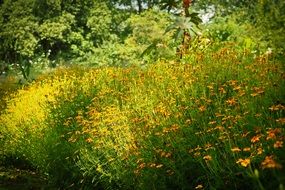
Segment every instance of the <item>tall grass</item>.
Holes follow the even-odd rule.
[[[284,88],[284,75],[282,64],[272,55],[254,55],[245,51],[236,51],[232,44],[225,44],[224,48],[189,55],[180,63],[162,61],[144,68],[135,67],[119,68],[83,69],[85,68],[61,69],[51,75],[43,76],[28,87],[20,90],[9,99],[6,111],[0,116],[0,131],[3,136],[1,140],[6,155],[14,155],[29,162],[64,188],[71,187],[90,189],[213,189],[277,189],[282,187],[285,178],[283,165],[285,161],[284,148]]]

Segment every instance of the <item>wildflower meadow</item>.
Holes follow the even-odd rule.
[[[50,74],[43,75],[29,85],[20,89],[7,98],[7,105],[0,118],[1,128],[1,143],[3,147],[1,155],[17,157],[24,160],[55,183],[64,187],[72,186],[85,189],[233,189],[282,189],[284,184],[284,141],[285,107],[283,103],[284,93],[284,74],[281,63],[273,56],[264,54],[259,56],[234,49],[233,44],[225,44],[223,48],[202,54],[189,55],[181,62],[174,62],[161,61],[146,68],[134,66],[127,68],[117,68],[113,67],[88,69],[80,67],[61,68]]]
[[[253,0],[249,1],[223,0],[78,0],[74,1],[52,0],[1,0],[0,5],[0,190],[145,190],[285,190],[285,34],[285,0]]]

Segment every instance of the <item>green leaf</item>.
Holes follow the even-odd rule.
[[[194,12],[190,14],[189,17],[193,18],[194,17],[198,17],[199,13]]]
[[[179,41],[177,40],[182,37],[184,32],[184,30],[180,29],[178,29],[175,34],[174,37],[175,41]]]
[[[169,32],[177,27],[175,24],[176,23],[169,25],[166,29],[164,33],[165,34]]]
[[[141,55],[142,58],[143,56],[151,53],[151,50],[152,52],[155,48],[156,49],[157,44],[161,42],[161,40],[156,40],[146,48]]]

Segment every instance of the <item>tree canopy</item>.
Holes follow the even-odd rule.
[[[166,18],[172,15],[181,15],[185,9],[184,13],[194,9],[198,10],[212,6],[214,6],[215,15],[237,15],[239,22],[249,22],[259,28],[263,36],[262,38],[271,42],[279,48],[284,48],[283,37],[285,18],[284,13],[285,3],[280,0],[256,0],[252,1],[246,0],[239,1],[229,0],[226,1],[220,0],[209,1],[205,0],[194,1],[186,0],[182,1],[176,0],[109,0],[105,1],[101,0],[82,0],[78,1],[68,0],[2,0],[0,6],[0,47],[1,71],[8,67],[19,68],[25,76],[29,74],[29,70],[35,59],[42,56],[51,61],[60,59],[66,61],[74,59],[79,59],[84,60],[99,51],[103,51],[102,47],[110,46],[111,43],[118,47],[124,45],[129,42],[128,38],[140,38],[139,41],[150,41],[142,39],[150,38],[149,31],[145,30],[143,35],[136,33],[137,28],[132,28],[127,20],[135,17],[138,13],[143,17],[143,12],[150,9],[154,9],[153,14],[158,14],[158,9],[165,13],[159,15]],[[169,25],[163,26],[164,22],[159,23],[159,19],[155,19],[153,26],[165,30]],[[144,19],[140,19],[138,25],[142,24],[148,27]],[[169,16],[164,14],[168,12]],[[121,50],[117,49],[116,52]]]

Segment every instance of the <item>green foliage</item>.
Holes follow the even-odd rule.
[[[18,69],[22,71],[23,76],[28,79],[30,71],[33,66],[30,62],[43,54],[49,53],[48,59],[57,61],[61,58],[67,60],[87,56],[87,54],[93,53],[95,48],[101,46],[103,42],[108,41],[111,35],[120,35],[117,26],[125,16],[117,16],[126,14],[118,11],[115,7],[111,7],[109,3],[104,1],[79,1],[75,3],[68,1],[31,0],[27,1],[22,0],[12,1],[7,0],[1,5],[0,14],[1,18],[0,23],[1,28],[0,33],[1,48],[0,58],[10,65],[19,65]]]
[[[34,81],[18,90],[14,91],[18,86],[15,78],[5,78],[0,83],[0,101],[1,105],[0,126],[0,158],[12,158],[29,163],[60,188],[93,189],[198,189],[203,187],[207,189],[275,189],[284,185],[284,109],[284,64],[274,56],[284,50],[284,2],[276,0],[240,1],[211,1],[216,7],[216,16],[211,22],[204,25],[201,33],[197,33],[198,25],[202,22],[197,13],[188,14],[188,9],[184,10],[185,16],[173,17],[170,13],[183,12],[178,1],[136,0],[105,1],[20,0],[7,0],[0,3],[0,41],[1,73],[17,68],[27,79],[33,77]],[[188,47],[182,59],[176,60],[177,47],[181,49],[181,44]],[[66,64],[90,66],[100,66],[99,68],[81,67],[63,67],[53,70],[48,68]],[[230,5],[229,10],[224,10],[226,5]],[[157,10],[166,8],[169,12]],[[199,4],[207,1],[195,1]]]
[[[19,70],[26,79],[31,78],[30,73],[37,69],[33,62],[44,54],[48,55],[47,59],[57,65],[63,62],[72,64],[77,63],[93,65],[111,65],[124,66],[132,64],[144,64],[160,59],[173,59],[176,46],[180,46],[167,35],[163,36],[161,32],[170,24],[170,15],[162,11],[156,10],[159,8],[165,10],[172,14],[179,14],[183,11],[182,2],[174,1],[143,0],[133,1],[129,0],[113,1],[90,0],[84,1],[40,0],[16,1],[6,0],[1,3],[0,18],[0,57],[9,68]],[[265,0],[247,1],[216,1],[209,3],[205,1],[195,1],[190,5],[194,8],[214,5],[214,10],[217,16],[215,23],[207,27],[214,30],[209,31],[206,35],[220,41],[233,40],[243,43],[248,47],[255,49],[260,46],[264,49],[269,47],[281,53],[284,48],[283,38],[284,28],[284,2],[280,0],[270,1]],[[166,30],[176,28],[176,37],[182,36],[185,31],[190,29],[190,36],[194,35],[197,30],[193,28],[201,22],[196,12],[189,15],[185,8],[187,18],[179,18]],[[244,31],[238,29],[239,24]]]
[[[48,44],[51,46],[57,41],[66,41],[66,36],[68,36],[71,31],[72,27],[75,23],[74,17],[73,15],[69,13],[63,12],[62,15],[45,20],[40,26],[38,31],[40,35],[41,40],[45,40],[50,42],[52,44]]]
[[[285,31],[285,11],[284,13],[285,6],[285,2],[280,0],[271,1],[267,0],[262,0],[264,1],[259,1],[259,2],[256,7],[253,17],[255,17],[253,19],[256,23],[257,29],[261,31],[262,40],[267,41],[269,41],[270,46],[278,51],[284,52],[285,47],[284,44],[285,38],[283,34]]]
[[[93,48],[93,53],[87,54],[80,62],[85,65],[114,66],[121,66],[123,67],[133,65],[144,65],[152,62],[159,59],[172,59],[175,55],[174,43],[170,36],[171,34],[164,35],[165,28],[170,22],[170,16],[167,14],[158,10],[151,9],[144,12],[139,15],[131,15],[128,19],[121,23],[117,29],[123,35],[119,36],[115,35],[111,35],[108,37],[108,41],[104,41],[102,45],[98,48]],[[155,44],[157,48],[149,54],[141,56],[142,54],[151,44]]]
[[[282,63],[269,54],[255,55],[235,47],[237,44],[228,42],[221,44],[213,44],[203,51],[198,50],[184,57],[179,63],[164,61],[149,65],[143,68],[136,66],[125,68],[106,67],[94,69],[77,67],[57,69],[54,73],[46,74],[10,97],[7,107],[0,117],[1,144],[5,155],[27,160],[40,171],[45,174],[61,188],[66,188],[71,185],[78,189],[193,189],[202,185],[206,188],[227,189],[257,189],[261,187],[277,189],[284,179],[284,145],[284,108],[283,89],[284,85]]]
[[[256,43],[264,43],[263,41],[257,42],[255,39],[254,33],[248,33],[253,30],[253,27],[248,23],[239,23],[237,20],[238,15],[230,15],[232,16],[222,17],[215,17],[209,24],[205,24],[203,30],[204,28],[204,34],[211,39],[216,42],[220,42],[231,41],[237,42],[241,47],[244,45],[248,48],[254,48],[253,46],[257,47],[258,46],[253,44]],[[252,45],[250,41],[248,40],[252,39]],[[261,47],[260,44],[258,47]]]
[[[0,35],[1,39],[1,57],[6,61],[7,59],[13,61],[17,59],[19,55],[28,57],[33,55],[35,50],[37,47],[38,40],[35,34],[38,27],[37,19],[31,14],[33,10],[31,1],[19,1],[15,2],[11,1],[5,1],[1,6],[1,17],[3,18],[0,23],[1,25]]]
[[[15,77],[10,76],[6,78],[6,76],[2,76],[0,75],[0,107],[0,114],[5,107],[6,107],[6,103],[7,103],[5,98],[14,92],[19,86],[16,81]]]
[[[128,21],[127,19],[127,24],[132,32],[129,36],[125,41],[125,45],[126,44],[134,48],[134,52],[136,52],[136,57],[140,57],[140,56],[147,47],[152,44],[156,44],[157,50],[150,55],[149,59],[156,60],[162,58],[172,57],[174,52],[172,47],[173,47],[170,35],[165,35],[164,31],[166,27],[170,22],[170,16],[162,12],[155,10],[148,10],[140,15],[136,15],[132,16]]]
[[[176,30],[174,36],[175,40],[182,39],[184,32],[186,32],[190,34],[197,34],[197,29],[198,31],[199,24],[201,24],[202,20],[198,17],[198,13],[192,13],[188,16],[190,17],[177,17],[173,24],[169,26],[166,28],[165,33],[167,33],[172,30]]]
[[[173,9],[178,9],[180,6],[179,5],[181,2],[177,0],[162,0],[161,2],[160,0],[160,5],[161,9],[165,9],[169,12]]]
[[[89,34],[89,40],[91,40],[95,43],[93,44],[97,45],[97,46],[103,43],[103,41],[108,40],[109,37],[111,32],[111,27],[110,27],[112,23],[112,14],[108,7],[107,7],[106,3],[97,3],[95,7],[91,10],[87,20],[86,26],[90,29],[91,32]]]
[[[283,35],[285,26],[285,14],[284,9],[285,5],[284,1],[280,0],[276,0],[272,1],[268,0],[240,1],[223,1],[217,0],[211,2],[211,5],[214,5],[217,24],[216,25],[217,27],[221,27],[221,30],[217,30],[214,38],[219,38],[222,40],[227,40],[228,37],[241,38],[236,35],[232,33],[242,33],[241,37],[242,36],[249,36],[251,39],[257,46],[261,44],[263,50],[264,49],[269,47],[280,53],[284,52],[284,42],[285,40]],[[196,6],[202,5],[206,8],[209,7],[208,1],[200,1],[196,3]],[[243,29],[237,29],[240,25]],[[226,21],[228,25],[224,25]]]

